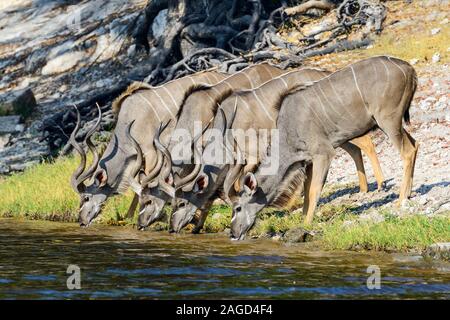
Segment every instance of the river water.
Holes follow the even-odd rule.
[[[217,234],[195,235],[171,235],[164,232],[140,232],[127,227],[92,226],[87,229],[80,229],[76,224],[0,219],[0,299],[75,299],[88,298],[101,299],[124,298],[148,299],[191,298],[231,298],[238,299],[261,298],[307,299],[384,298],[450,298],[450,264],[425,261],[418,256],[396,255],[381,253],[327,252],[315,250],[301,245],[287,245],[269,240],[250,240],[238,243],[230,241],[225,235]],[[368,289],[367,284],[367,268],[372,265],[378,266],[381,274],[380,289]],[[69,284],[74,284],[72,273],[66,273],[70,264],[80,268],[80,289],[68,290],[67,279],[71,276]]]

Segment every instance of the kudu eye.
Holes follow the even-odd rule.
[[[90,199],[90,197],[86,195],[86,196],[83,197],[83,201],[86,202],[88,202]]]
[[[241,212],[242,209],[241,206],[239,206],[235,208],[236,213],[237,212]]]
[[[152,205],[153,201],[151,199],[147,201],[146,205]]]
[[[182,202],[177,206],[180,208],[186,207],[184,206],[187,205],[183,202]]]

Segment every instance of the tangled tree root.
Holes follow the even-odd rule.
[[[298,5],[289,7],[286,0],[150,0],[140,16],[132,25],[134,43],[137,49],[147,52],[147,58],[129,74],[129,80],[144,81],[152,85],[162,84],[168,81],[199,71],[215,67],[224,72],[233,73],[253,63],[264,61],[268,61],[282,68],[295,67],[301,65],[306,58],[345,50],[349,50],[369,45],[371,32],[380,32],[386,15],[386,8],[376,0],[319,0],[297,1]],[[334,18],[334,23],[324,25],[301,38],[294,44],[283,39],[278,33],[279,29],[295,15],[309,16],[308,21],[317,21],[325,14]],[[103,105],[107,116],[102,124],[102,128],[112,128],[115,118],[107,113],[112,100],[124,90],[129,81],[117,85],[109,91],[87,101],[78,107],[84,118],[94,119],[93,107],[96,101]],[[54,138],[58,137],[66,141],[68,134],[73,128],[75,115],[68,111],[63,114],[57,114],[51,119],[46,128]],[[162,10],[166,10],[166,25],[163,33],[156,37],[153,33],[151,27],[155,19]],[[348,37],[352,30],[366,28],[365,35],[362,39],[350,41]],[[80,130],[79,139],[83,138],[84,131]],[[65,153],[70,148],[63,148]]]

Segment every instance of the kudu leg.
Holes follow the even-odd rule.
[[[401,126],[400,129],[394,130],[389,130],[389,128],[382,128],[393,142],[395,147],[399,150],[403,163],[403,172],[402,183],[400,188],[400,192],[398,206],[406,199],[410,197],[412,189],[412,184],[416,157],[418,150],[419,145],[406,130],[405,131]]]
[[[200,210],[200,213],[198,218],[196,222],[194,227],[191,232],[194,234],[198,234],[202,229],[206,220],[207,217],[210,209],[213,203],[213,201],[208,201],[207,205],[206,203],[204,207],[204,208]]]
[[[384,185],[384,177],[376,152],[375,147],[372,140],[368,134],[354,139],[349,142],[360,148],[368,157],[371,163],[377,183],[377,188],[380,192]]]
[[[342,150],[343,149],[348,153],[349,153],[355,163],[357,171],[359,183],[360,192],[368,192],[368,185],[365,170],[362,156],[360,148],[353,144],[348,142],[345,143],[341,145]]]
[[[329,167],[334,154],[330,155],[318,155],[313,157],[313,160],[311,165],[307,167],[307,178],[305,182],[305,193],[304,195],[305,199],[303,209],[304,214],[306,215],[305,220],[305,225],[311,224],[313,220],[315,210],[324,184],[327,176]]]
[[[411,196],[414,171],[415,163],[419,145],[411,135],[405,130],[403,130],[402,148],[401,152],[404,164],[404,171],[402,184],[400,192],[400,203],[405,199]]]
[[[134,196],[126,215],[127,216],[125,217],[130,219],[134,217],[134,215],[136,208],[138,204],[138,201],[139,199],[137,194],[134,194]]]

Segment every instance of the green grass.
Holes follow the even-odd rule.
[[[326,204],[319,207],[313,224],[306,229],[317,231],[315,239],[323,248],[331,250],[382,250],[405,251],[412,249],[420,250],[433,243],[450,241],[450,214],[433,217],[422,215],[414,215],[398,219],[390,210],[378,210],[385,220],[378,223],[360,221],[353,212],[353,205],[344,203],[338,205]],[[31,219],[62,221],[77,221],[78,195],[70,188],[69,179],[79,160],[75,157],[60,158],[52,163],[46,162],[35,166],[22,173],[0,178],[0,217],[13,217]],[[250,231],[250,236],[263,237],[283,234],[289,230],[300,227],[305,228],[301,209],[292,212],[268,208],[259,213],[255,227]],[[127,211],[132,198],[131,194],[110,198],[99,219],[100,223],[116,225],[133,224],[136,218],[130,221],[123,218]],[[214,205],[211,210],[205,223],[204,232],[213,233],[223,231],[230,227],[231,209],[223,205]],[[167,230],[167,222],[160,222],[151,227],[152,230]],[[324,196],[337,188],[330,185],[324,192]],[[301,208],[301,200],[297,202],[295,208]]]
[[[450,241],[450,217],[446,216],[436,217],[428,217],[420,215],[416,215],[403,218],[391,217],[380,223],[355,222],[347,227],[342,220],[333,223],[323,228],[323,235],[321,241],[325,248],[333,249],[352,250],[368,250],[407,251],[411,249],[419,250],[423,249],[427,246],[437,242],[446,242]]]
[[[34,166],[22,173],[18,173],[0,180],[0,216],[5,217],[16,217],[21,218],[72,222],[77,220],[77,214],[79,202],[78,195],[72,190],[69,182],[71,174],[78,164],[80,160],[76,157],[69,157],[59,159],[51,163],[47,162]],[[101,217],[102,222],[114,224],[121,223],[122,219],[121,216],[127,212],[128,206],[131,200],[131,194],[112,198],[107,204]]]
[[[231,208],[225,205],[214,205],[211,209],[205,222],[204,228],[205,232],[211,233],[224,231],[227,228],[229,228],[231,217],[232,212]]]
[[[372,48],[365,50],[365,54],[368,56],[383,55],[390,55],[409,61],[413,59],[419,59],[419,63],[430,62],[433,55],[438,51],[441,55],[441,63],[446,63],[450,62],[448,50],[450,35],[450,26],[446,25],[432,25],[424,28],[421,33],[406,34],[402,33],[397,34],[389,33],[383,34],[376,39]],[[438,27],[442,30],[438,34],[431,36],[430,34],[432,27]]]

